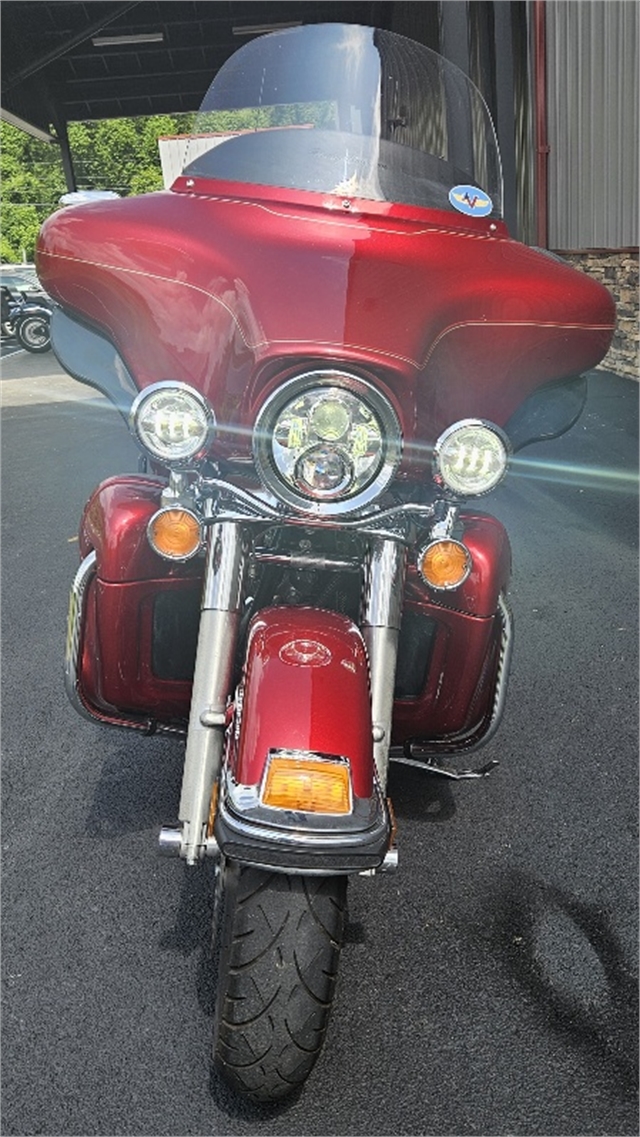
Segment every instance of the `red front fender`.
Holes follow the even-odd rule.
[[[372,794],[373,754],[368,662],[360,630],[347,618],[332,612],[308,608],[270,608],[262,611],[252,622],[248,644],[240,731],[233,772],[236,781],[244,785],[260,785],[270,749],[307,751],[343,757],[349,760],[354,795],[368,799]]]
[[[214,832],[222,853],[231,859],[279,871],[299,873],[350,873],[378,867],[384,862],[392,836],[390,815],[374,773],[368,661],[360,630],[348,619],[332,612],[308,608],[270,608],[255,617],[250,628],[242,692],[228,737],[229,743],[222,774]],[[265,770],[274,751],[347,759],[351,781],[350,813],[332,813],[270,806],[263,798]]]

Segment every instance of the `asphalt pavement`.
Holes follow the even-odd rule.
[[[484,781],[454,785],[404,768],[394,769],[389,786],[398,818],[400,866],[394,876],[354,879],[336,1001],[324,1053],[300,1096],[278,1109],[238,1104],[208,1070],[213,988],[207,966],[211,911],[211,865],[193,869],[156,856],[158,827],[175,819],[182,759],[180,744],[101,728],[78,717],[63,694],[62,669],[68,589],[78,558],[76,534],[80,508],[101,478],[136,468],[137,452],[119,415],[96,393],[61,375],[53,357],[16,354],[2,362],[3,906],[2,1133],[8,1135],[637,1134],[638,686],[638,384],[607,373],[591,373],[587,411],[567,436],[523,450],[506,482],[481,505],[506,521],[513,547],[516,640],[506,713],[499,733],[481,756],[501,763]]]

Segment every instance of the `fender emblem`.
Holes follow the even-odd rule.
[[[294,666],[308,666],[317,667],[329,665],[332,658],[332,653],[325,645],[317,641],[306,639],[297,639],[288,642],[280,649],[279,656],[283,663]]]

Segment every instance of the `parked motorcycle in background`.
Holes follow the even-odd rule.
[[[92,494],[79,525],[80,564],[71,592],[66,661],[67,690],[78,711],[101,723],[187,737],[177,822],[160,832],[160,846],[193,867],[209,856],[217,865],[213,948],[218,978],[213,1057],[235,1089],[256,1100],[278,1100],[305,1081],[322,1047],[334,993],[349,877],[397,868],[396,826],[386,783],[390,760],[454,779],[483,777],[496,762],[470,769],[466,755],[493,737],[503,711],[513,632],[508,600],[511,555],[507,533],[476,504],[505,477],[512,454],[528,442],[560,434],[575,422],[586,396],[582,373],[603,358],[611,339],[615,315],[608,291],[556,259],[511,240],[502,217],[501,166],[491,119],[480,94],[460,71],[427,48],[385,30],[336,24],[306,26],[254,39],[223,65],[207,94],[186,151],[183,173],[168,192],[64,208],[44,225],[36,254],[40,280],[60,306],[53,314],[53,349],[69,373],[107,393],[125,417],[144,455],[141,473],[108,478]]]
[[[51,319],[51,309],[44,301],[35,303],[26,299],[18,294],[12,293],[9,288],[1,286],[1,325],[3,338],[14,338],[21,347],[33,353],[43,353],[49,351],[51,347],[50,323]]]

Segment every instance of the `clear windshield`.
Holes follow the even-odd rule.
[[[203,101],[185,156],[184,175],[281,187],[473,213],[484,206],[482,215],[502,216],[502,185],[499,152],[489,112],[478,90],[458,68],[424,46],[390,32],[355,25],[315,24],[259,37],[234,54],[220,70]]]

